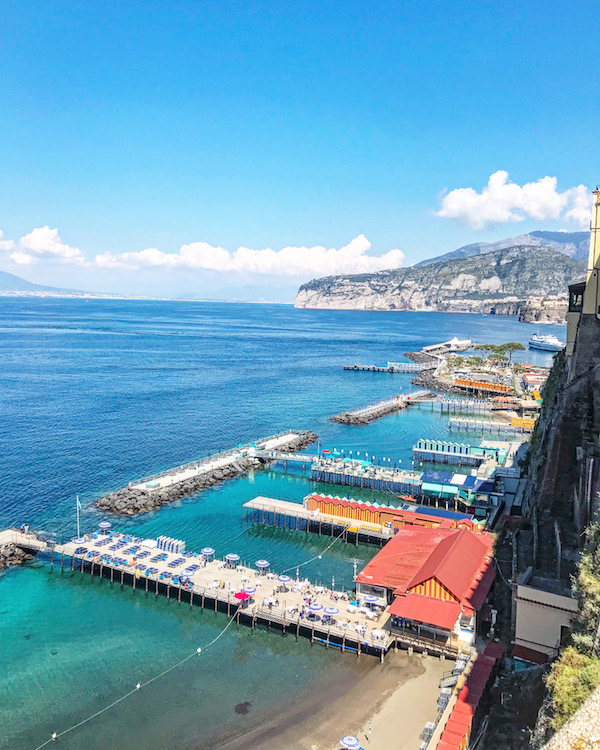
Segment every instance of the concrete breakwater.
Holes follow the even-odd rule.
[[[257,450],[300,451],[315,441],[319,437],[311,431],[300,431],[283,433],[184,465],[133,483],[122,489],[104,496],[97,501],[99,509],[121,514],[130,515],[154,510],[165,504],[207,488],[219,482],[242,474],[251,469],[260,468],[270,461],[257,458],[254,454]]]

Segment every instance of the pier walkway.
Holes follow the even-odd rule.
[[[433,401],[437,399],[437,395],[427,390],[421,390],[406,394],[401,394],[354,410],[343,412],[331,418],[331,421],[348,424],[362,425],[404,409],[413,404],[421,403],[425,401]]]
[[[0,538],[28,550],[39,552],[48,558],[52,571],[60,569],[61,574],[88,575],[142,592],[146,597],[162,595],[177,602],[234,615],[237,623],[245,624],[254,629],[257,625],[276,626],[285,634],[307,637],[328,647],[338,647],[342,650],[374,654],[383,659],[389,648],[402,646],[450,657],[456,656],[458,646],[452,643],[420,641],[408,634],[390,632],[388,625],[389,615],[380,607],[371,607],[351,602],[350,594],[313,583],[306,579],[281,576],[231,558],[219,560],[191,552],[172,553],[157,548],[157,540],[116,533],[96,533],[62,544],[48,543],[31,535],[11,530],[3,533]],[[246,601],[241,601],[237,595],[242,594]]]
[[[480,420],[464,417],[453,417],[449,419],[448,426],[449,430],[455,430],[469,433],[470,432],[481,434],[487,433],[494,434],[522,435],[533,431],[521,420],[516,425],[509,422],[505,422],[498,420]]]
[[[265,525],[335,537],[340,537],[343,542],[347,543],[351,541],[356,544],[360,541],[371,543],[384,544],[393,536],[393,530],[371,522],[354,519],[347,519],[329,514],[307,509],[300,503],[259,496],[243,504],[243,521],[260,525]]]
[[[130,483],[129,487],[135,489],[143,489],[150,492],[161,490],[186,481],[192,478],[231,466],[235,468],[239,461],[253,457],[255,451],[264,451],[275,450],[280,447],[288,445],[301,437],[302,433],[296,432],[285,432],[261,439],[253,443],[238,446],[232,449],[205,457],[198,460],[181,465]]]
[[[428,363],[406,362],[388,362],[386,366],[368,365],[362,365],[358,364],[350,365],[346,365],[342,368],[346,371],[372,372],[379,373],[418,373],[423,370],[434,369],[437,367],[437,362]]]
[[[354,459],[326,459],[322,458],[311,464],[309,478],[322,482],[358,487],[369,489],[402,493],[419,496],[420,492],[420,474],[413,471],[406,471],[391,467],[387,468],[375,466],[369,463]]]

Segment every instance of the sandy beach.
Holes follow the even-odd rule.
[[[204,740],[195,747],[227,750],[338,750],[340,736],[351,734],[357,736],[368,750],[400,750],[416,747],[425,722],[434,719],[437,709],[438,685],[441,675],[450,668],[450,662],[431,657],[425,659],[417,654],[409,657],[404,651],[389,654],[384,664],[369,656],[357,660],[356,680],[337,682],[324,689],[300,694],[294,707],[269,715],[250,717],[245,729],[230,736]],[[368,736],[369,720],[372,732]]]

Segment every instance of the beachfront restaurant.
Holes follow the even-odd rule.
[[[477,633],[487,628],[482,616],[485,602],[494,580],[494,571],[492,563],[492,536],[484,532],[475,532],[467,529],[406,527],[398,532],[360,573],[355,580],[359,597],[368,591],[388,602],[389,626],[391,631],[423,641],[424,645],[430,642],[457,650],[474,642]]]

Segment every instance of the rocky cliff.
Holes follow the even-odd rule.
[[[527,245],[521,245],[471,257],[438,261],[429,265],[395,269],[378,273],[336,276],[312,280],[300,288],[294,305],[300,308],[371,310],[419,310],[465,312],[486,312],[492,314],[520,314],[524,302],[529,301],[530,311],[523,307],[523,319],[534,319],[533,307],[548,298],[564,298],[567,285],[584,276],[585,264],[551,248]],[[535,313],[540,321],[544,320],[543,310]],[[564,301],[558,306],[564,310]]]

